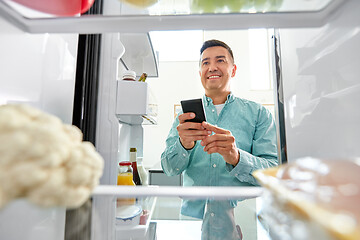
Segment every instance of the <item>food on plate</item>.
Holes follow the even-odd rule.
[[[149,7],[153,5],[159,1],[157,0],[121,0],[119,1],[127,3],[136,7],[143,8]]]
[[[220,1],[216,0],[191,0],[191,11],[194,13],[215,13],[238,12],[249,12],[253,13],[258,12],[266,12],[275,11],[281,7],[283,0],[254,0],[250,1],[246,0],[224,0]]]
[[[254,177],[267,189],[273,194],[278,203],[288,209],[295,210],[297,214],[317,223],[329,232],[333,236],[337,239],[341,239],[356,240],[360,239],[360,199],[360,160],[323,160],[309,157],[300,159],[294,162],[269,169],[263,170],[259,170],[253,173]]]
[[[11,201],[18,198],[26,198],[31,202],[45,207],[62,206],[73,208],[82,205],[89,197],[94,187],[98,185],[103,169],[103,160],[91,143],[82,141],[82,133],[77,127],[65,124],[58,118],[27,105],[21,104],[10,104],[0,106],[0,208],[4,206]]]

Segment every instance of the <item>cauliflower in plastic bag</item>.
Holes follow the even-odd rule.
[[[103,169],[103,159],[96,151],[93,145],[88,142],[82,142],[82,133],[76,126],[63,124],[60,119],[27,105],[8,104],[0,106],[0,209],[12,200],[18,198],[26,198],[30,201],[41,206],[53,206],[78,207],[88,199],[93,189],[99,182]]]

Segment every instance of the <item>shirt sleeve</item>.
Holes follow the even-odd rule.
[[[276,132],[275,123],[273,118],[270,112],[266,108],[262,107],[259,112],[255,131],[252,143],[252,149],[251,153],[247,152],[243,150],[239,149],[240,156],[238,164],[235,167],[229,164],[228,163],[226,167],[230,174],[236,177],[239,181],[243,182],[247,182],[253,185],[259,185],[254,177],[252,176],[252,172],[258,169],[263,169],[271,167],[278,165],[277,152],[277,147]]]
[[[187,167],[189,163],[190,154],[192,150],[186,150],[182,145],[180,141],[178,133],[176,128],[179,123],[177,116],[176,118],[166,140],[166,147],[164,151],[161,155],[161,165],[164,172],[167,176],[172,176],[181,174]]]

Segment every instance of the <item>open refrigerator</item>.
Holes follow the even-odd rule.
[[[90,200],[83,207],[65,213],[65,209],[49,209],[39,214],[35,207],[20,200],[1,214],[0,239],[179,239],[199,239],[200,221],[175,219],[166,222],[167,214],[177,215],[178,203],[181,198],[212,199],[247,199],[239,213],[239,221],[250,222],[249,230],[243,227],[243,234],[250,239],[271,239],[256,218],[263,191],[261,187],[233,188],[227,187],[219,188],[205,187],[191,188],[154,186],[133,188],[116,186],[116,172],[118,160],[128,158],[128,148],[135,146],[138,150],[138,157],[143,155],[143,124],[156,124],[156,102],[150,101],[148,84],[136,83],[141,87],[125,86],[120,80],[122,72],[129,68],[138,68],[137,72],[150,72],[155,77],[158,73],[156,55],[153,51],[148,32],[171,30],[228,30],[258,28],[272,29],[272,66],[274,75],[275,117],[277,125],[278,155],[282,163],[291,162],[303,157],[338,159],[358,158],[360,154],[359,140],[360,130],[360,67],[359,14],[360,4],[357,0],[237,1],[224,1],[224,6],[213,1],[199,1],[161,0],[149,7],[137,8],[117,0],[96,1],[87,14],[62,17],[31,11],[9,1],[1,0],[0,5],[0,68],[0,104],[13,103],[27,103],[59,117],[66,123],[78,125],[84,134],[84,139],[92,142],[105,161],[104,170],[99,186],[95,189]],[[120,226],[116,218],[116,198],[136,198],[141,208],[149,213],[144,224],[136,226]],[[230,8],[231,3],[243,3],[244,7]],[[161,236],[160,230],[166,228],[171,235]],[[187,233],[190,226],[196,226],[196,231]],[[147,51],[139,56],[134,49]],[[26,219],[30,216],[35,219],[32,225]],[[161,206],[164,202],[174,204]]]

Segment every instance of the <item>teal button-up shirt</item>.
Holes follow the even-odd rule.
[[[204,96],[203,101],[207,122],[221,128],[229,130],[236,139],[236,145],[240,154],[239,162],[235,167],[225,162],[222,156],[217,153],[209,154],[203,151],[204,147],[200,145],[200,141],[197,141],[194,147],[190,150],[184,149],[180,142],[178,133],[176,127],[180,124],[177,116],[166,140],[166,148],[161,156],[161,163],[164,173],[169,176],[183,174],[183,186],[254,186],[258,185],[252,174],[253,170],[262,169],[278,165],[277,154],[277,147],[275,123],[271,114],[266,108],[259,104],[251,101],[235,97],[233,94],[229,94],[222,110],[218,115],[211,98]],[[199,218],[203,218],[204,210],[206,201],[202,200],[183,200],[181,213],[185,215]],[[231,201],[230,205],[235,206],[236,202]]]

